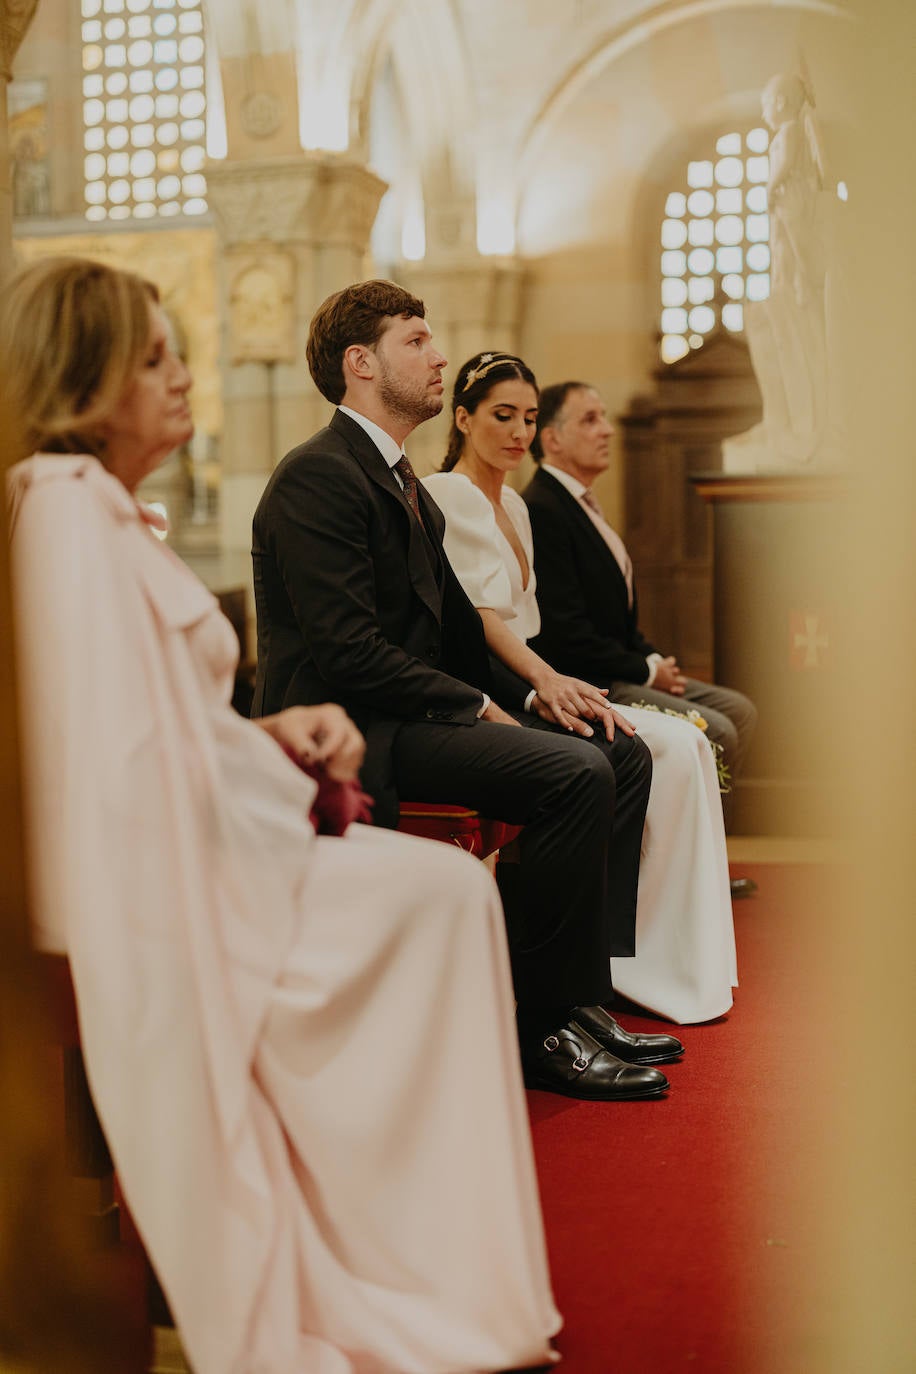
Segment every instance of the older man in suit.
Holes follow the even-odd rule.
[[[504,889],[523,1063],[530,1084],[569,1095],[602,1100],[661,1095],[669,1085],[654,1064],[676,1058],[683,1048],[673,1036],[631,1036],[600,1005],[610,998],[609,955],[633,951],[638,857],[652,764],[645,747],[609,709],[595,726],[613,737],[602,751],[522,711],[528,686],[489,660],[479,617],[460,587],[443,550],[444,517],[413,474],[402,445],[415,426],[442,409],[444,357],[434,347],[422,302],[388,282],[366,282],[347,288],[323,303],[312,322],[307,351],[311,374],[324,397],[338,406],[329,426],[284,457],[268,482],[254,519],[253,549],[258,626],[258,667],[254,713],[332,699],[345,706],[367,738],[363,783],[375,798],[379,823],[396,824],[398,798],[454,801],[524,827],[515,881]]]
[[[631,561],[620,535],[608,524],[590,487],[608,465],[612,428],[599,393],[585,382],[567,382],[546,387],[540,394],[537,435],[531,449],[540,466],[524,493],[532,524],[542,629],[532,646],[561,671],[610,688],[611,699],[621,703],[646,702],[683,711],[686,704],[697,707],[708,721],[710,737],[720,743],[733,780],[738,776],[757,719],[754,704],[739,691],[685,677],[673,655],[665,655],[641,633],[638,623],[636,589]],[[733,895],[746,895],[754,886],[747,879],[733,881]]]

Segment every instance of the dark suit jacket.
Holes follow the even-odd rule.
[[[635,587],[632,607],[628,606],[627,583],[615,558],[581,504],[552,475],[539,469],[523,494],[529,510],[533,533],[538,600],[542,625],[540,634],[532,641],[532,647],[556,669],[604,688],[616,680],[642,684],[648,677],[647,655],[659,651],[638,631]]]
[[[473,726],[485,691],[507,707],[522,706],[528,685],[490,662],[480,619],[454,575],[442,548],[445,518],[421,484],[417,489],[426,532],[419,526],[392,471],[365,431],[348,416],[336,412],[328,427],[289,453],[272,474],[255,514],[253,529],[254,582],[258,628],[258,663],[253,715],[269,714],[292,705],[336,701],[348,711],[368,740],[362,783],[376,799],[376,822],[395,825],[397,812],[390,750],[401,722],[425,721]]]

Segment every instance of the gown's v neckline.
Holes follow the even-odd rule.
[[[508,548],[519,570],[522,591],[527,593],[531,580],[532,570],[526,556],[524,566],[511,542],[500,527],[498,520],[496,520],[496,528],[497,534],[504,542]],[[520,546],[522,544],[521,537],[508,511],[500,500],[499,505],[519,539]]]

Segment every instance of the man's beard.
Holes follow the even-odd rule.
[[[392,419],[415,426],[436,415],[442,410],[443,396],[431,394],[427,386],[419,382],[407,383],[399,382],[393,375],[385,360],[379,356],[380,369],[379,398]]]

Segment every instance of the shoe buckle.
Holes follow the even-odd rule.
[[[543,1042],[544,1047],[548,1052],[552,1052],[557,1049],[560,1043],[558,1037],[554,1035],[550,1035]]]
[[[585,1071],[589,1066],[589,1060],[579,1055],[573,1062],[572,1066],[574,1070],[581,1073]]]

